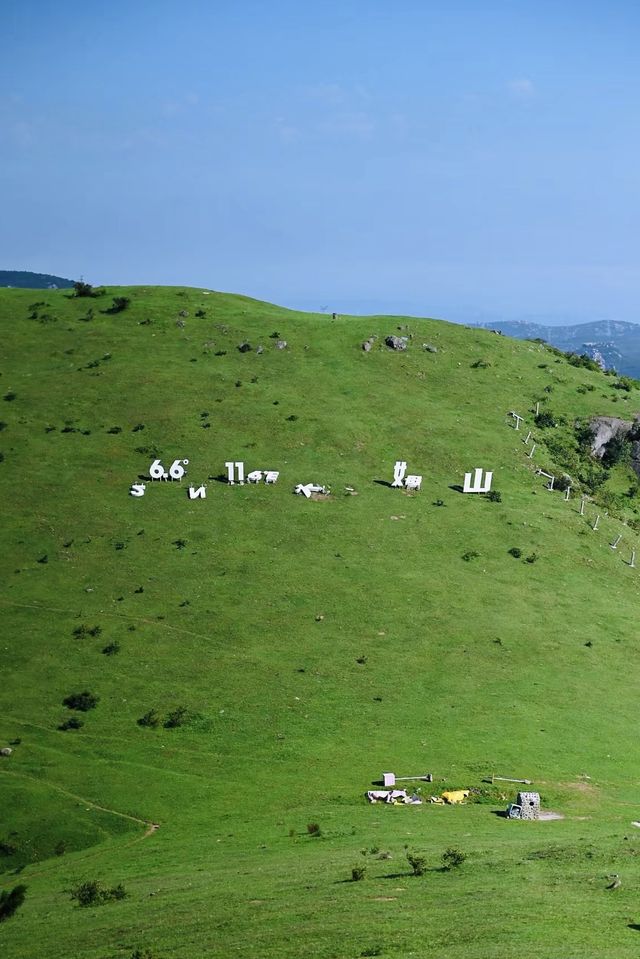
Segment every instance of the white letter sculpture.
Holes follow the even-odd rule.
[[[473,485],[471,479],[472,473],[465,473],[463,491],[465,493],[486,493],[490,491],[492,482],[493,472],[488,470],[485,474],[485,479],[483,485],[483,470],[477,467],[474,472]]]
[[[266,471],[265,476],[265,483],[269,485],[277,482],[279,475],[279,471]]]
[[[312,493],[328,494],[331,490],[327,487],[311,483],[305,484],[298,484],[294,490],[294,494],[303,495],[307,498],[310,498]]]
[[[190,500],[194,500],[199,498],[206,499],[206,488],[203,484],[197,488],[192,487],[194,486],[189,486],[188,491],[188,495]]]
[[[420,475],[407,475],[405,478],[405,488],[409,490],[411,489],[416,490],[421,490],[422,476]]]
[[[247,479],[247,483],[257,483],[261,482],[264,473],[260,470],[253,470],[248,474]]]
[[[145,484],[133,484],[130,489],[130,495],[137,497],[141,497],[144,496],[146,487]]]
[[[394,468],[394,479],[391,487],[402,487],[405,474],[407,467],[407,463],[404,461],[396,461]]]

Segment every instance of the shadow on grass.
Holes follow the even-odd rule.
[[[628,925],[627,923],[627,928],[631,929],[635,931],[640,931],[640,923],[629,923]]]
[[[392,483],[385,480],[384,480],[377,479],[373,481],[376,485],[380,485],[384,487],[390,488],[394,488]]]
[[[463,487],[459,484],[453,484],[455,485],[450,485],[448,488],[456,492],[463,493],[464,491]]]
[[[223,483],[230,486],[228,476],[225,474],[220,474],[216,475],[209,475],[207,479],[216,482]]]

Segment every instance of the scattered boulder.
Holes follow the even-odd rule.
[[[423,343],[423,349],[428,352],[433,353],[438,353],[438,348],[435,346],[431,344],[427,343]]]
[[[185,328],[186,325],[183,319],[178,319],[176,322],[176,327],[181,328]]]
[[[238,347],[239,352],[244,353],[251,351],[252,348],[250,344],[246,341],[242,342]]]
[[[182,317],[187,317],[189,316],[189,312],[185,310],[181,310],[179,313],[179,316]]]
[[[264,351],[264,349],[262,345],[258,345],[256,348],[256,353],[258,354],[262,354]]]
[[[9,756],[12,754],[13,750],[9,747],[5,747],[0,749],[0,755],[3,756]]]
[[[404,336],[402,337],[398,337],[394,335],[390,335],[385,338],[386,346],[396,351],[404,351],[407,349],[408,341],[408,337]]]
[[[287,348],[287,342],[286,340],[282,340],[278,339],[275,345],[278,350],[283,350]]]

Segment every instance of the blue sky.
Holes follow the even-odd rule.
[[[3,185],[0,268],[49,272],[93,282],[183,284],[240,292],[294,307],[352,312],[406,312],[464,321],[532,317],[569,323],[604,318],[640,321],[640,265],[638,256],[640,123],[640,6],[631,2],[464,2],[327,0],[314,4],[281,0],[132,0],[125,2],[15,0],[3,6],[0,42],[0,179]]]

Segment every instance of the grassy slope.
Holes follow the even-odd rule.
[[[514,956],[528,945],[541,957],[635,956],[639,836],[629,822],[637,817],[636,712],[640,644],[635,631],[638,572],[624,564],[638,537],[626,529],[619,553],[607,544],[624,527],[610,516],[594,534],[574,502],[545,491],[504,411],[526,412],[541,397],[569,416],[628,415],[640,408],[638,392],[619,396],[612,379],[556,361],[543,347],[430,320],[328,318],[299,314],[233,295],[138,287],[112,291],[100,300],[70,300],[64,293],[2,290],[5,527],[0,738],[22,738],[12,757],[0,764],[4,836],[17,853],[1,860],[0,889],[25,881],[29,892],[23,909],[0,928],[0,946],[12,958],[32,956],[35,935],[41,957],[127,957],[139,945],[162,956]],[[444,809],[367,807],[361,794],[384,768],[399,774],[431,771],[450,786],[477,786],[491,772],[535,779],[548,804],[566,815],[561,823],[510,824],[491,813],[506,803]],[[189,457],[189,481],[208,482],[206,501],[188,502],[184,485],[150,484],[142,500],[127,496],[129,484],[148,469],[153,450],[168,465],[174,458]],[[124,902],[80,911],[64,891],[77,879],[124,882],[131,896]],[[282,471],[277,487],[231,488],[215,480],[229,458]],[[102,697],[77,734],[55,729],[66,713],[60,700],[71,690],[89,688]],[[476,465],[495,469],[494,487],[502,492],[502,503],[461,495],[449,488]],[[190,724],[175,730],[144,730],[135,721],[152,706],[163,714],[182,703],[191,710]],[[391,479],[394,460],[425,476],[422,493],[411,496],[374,482]],[[391,861],[371,857],[367,882],[344,882],[363,848],[388,848]],[[330,483],[335,494],[324,503],[291,496],[291,486],[308,480]],[[405,322],[415,338],[406,355],[387,352],[382,337]],[[408,877],[403,846],[423,851],[434,868],[424,880]],[[442,851],[451,844],[469,853],[462,870],[450,874],[436,871]],[[132,299],[130,309],[113,317],[101,313],[115,293]],[[52,321],[27,320],[29,303],[44,299]],[[102,626],[100,637],[73,638],[77,625]],[[541,558],[533,565],[507,555],[512,545]],[[623,888],[607,894],[603,876],[619,871]],[[370,355],[359,344],[373,332],[381,337]],[[269,335],[277,330],[290,344],[277,351]],[[244,337],[265,352],[239,353]],[[152,838],[137,820],[162,823]],[[318,822],[322,837],[307,836],[306,823]],[[100,650],[110,641],[120,641],[117,656]],[[553,467],[541,444],[535,461]],[[469,563],[460,558],[471,549],[481,555]],[[61,839],[69,850],[52,857]]]

